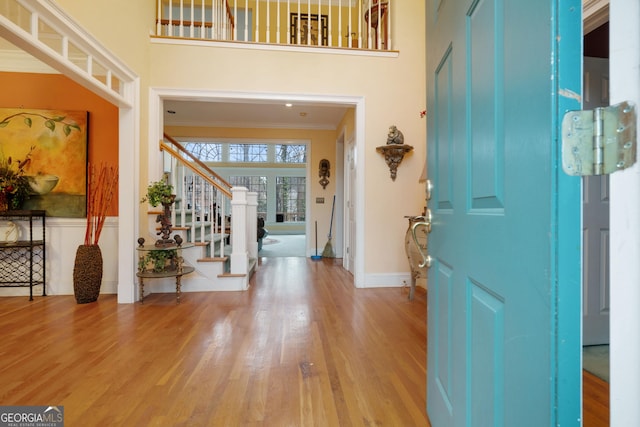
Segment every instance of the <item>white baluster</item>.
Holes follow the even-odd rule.
[[[211,6],[211,30],[210,39],[215,39],[216,17],[215,19],[216,12],[215,14],[215,1],[212,1]]]
[[[392,49],[391,48],[391,30],[390,26],[392,21],[391,18],[391,0],[386,0],[388,1],[387,12],[387,17],[385,22],[386,28],[387,39],[387,43],[385,47],[388,50]]]
[[[322,0],[318,0],[318,14],[317,12],[318,18],[318,45],[321,46],[323,45],[323,32],[322,19],[321,6]]]
[[[256,12],[256,16],[254,20],[255,24],[255,32],[254,41],[258,42],[260,41],[259,32],[259,24],[260,10],[260,6],[259,8],[260,1],[257,1],[255,6]]]
[[[184,7],[183,0],[180,0],[180,26],[178,32],[179,35],[180,33],[180,37],[184,37]]]
[[[162,34],[162,5],[161,1],[163,0],[158,0],[157,5],[157,16],[156,31],[156,35],[161,36]]]
[[[289,20],[287,23],[287,44],[291,44],[291,36],[292,38],[291,30],[290,19],[291,14],[290,9],[290,0],[287,0],[287,19]]]
[[[169,0],[169,7],[168,26],[168,35],[172,37],[175,36],[173,26],[173,1]]]
[[[343,1],[339,0],[338,15],[338,19],[339,37],[339,41],[338,46],[341,47],[343,46],[342,41],[342,36],[341,32],[342,28],[342,2]],[[350,10],[352,8],[349,8],[349,12]]]
[[[295,37],[296,41],[296,45],[301,43],[300,37],[301,29],[301,15],[300,10],[301,4],[300,0],[298,0],[298,5],[297,20],[296,33]]]
[[[362,12],[363,14],[362,7],[362,3],[360,0],[358,3],[358,20],[357,18],[358,25],[358,29],[357,33],[358,37],[358,46],[359,48],[363,48],[363,44],[362,23]]]
[[[280,45],[281,36],[280,38],[281,33],[280,12],[280,0],[276,0],[276,17],[277,15],[276,22],[276,43]]]
[[[379,0],[377,10],[377,19],[376,34],[377,38],[376,47],[379,51],[382,47],[382,38],[381,34],[382,26],[382,4]]]
[[[226,197],[219,191],[218,201],[219,199],[218,215],[220,216],[220,220],[218,222],[218,228],[220,235],[221,240],[220,247],[220,257],[225,257],[225,243],[226,221]]]
[[[244,16],[245,20],[244,35],[244,41],[248,41],[249,40],[248,36],[249,36],[248,30],[249,26],[248,18],[249,12],[248,14],[249,9],[248,4],[248,0],[245,0],[245,11]]]
[[[312,32],[311,27],[312,29],[311,18],[311,0],[308,0],[307,9],[307,42],[306,40],[307,45],[311,45],[311,36]]]
[[[194,0],[190,0],[190,29],[189,34],[190,32],[190,38],[194,38]]]
[[[267,10],[266,11],[266,38],[265,42],[269,43],[271,42],[270,37],[270,0],[267,0],[266,5]]]
[[[332,0],[328,0],[328,30],[329,28],[328,35],[328,45],[330,46],[334,46],[333,41],[333,36],[332,38],[333,33],[332,28],[333,15],[332,10]],[[341,36],[341,30],[339,27],[338,33],[338,37],[340,40]],[[338,42],[338,46],[341,46],[341,42]]]
[[[237,30],[238,24],[237,19],[238,15],[237,8],[237,0],[234,0],[234,11],[233,15],[234,21],[233,36],[233,40],[237,40]]]

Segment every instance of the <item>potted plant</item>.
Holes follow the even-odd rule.
[[[141,199],[141,203],[148,202],[152,207],[156,207],[159,205],[172,204],[175,199],[175,194],[173,194],[173,186],[168,183],[168,176],[166,173],[160,181],[151,182],[148,186],[146,195]]]
[[[98,243],[106,218],[106,214],[118,184],[118,171],[116,167],[101,166],[98,172],[89,164],[89,172],[87,180],[87,216],[84,243],[78,247],[76,254],[73,275],[74,293],[77,303],[82,304],[96,301],[99,295],[102,280],[103,262],[101,251]]]
[[[166,173],[161,180],[152,182],[148,185],[146,195],[141,199],[141,203],[147,202],[153,207],[163,205],[163,212],[157,216],[156,221],[161,224],[160,230],[157,234],[161,235],[161,238],[156,241],[155,245],[161,247],[175,244],[174,240],[170,238],[172,224],[171,221],[171,206],[174,202],[176,196],[173,192],[173,186],[168,183],[168,175]]]
[[[14,159],[10,156],[6,158],[3,154],[0,158],[0,210],[20,209],[25,201],[29,196],[30,186],[28,178],[24,175],[26,167],[30,164],[32,151],[36,147],[32,146],[26,155],[23,160]]]

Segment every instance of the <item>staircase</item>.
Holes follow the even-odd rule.
[[[244,187],[233,187],[189,152],[173,138],[165,134],[159,148],[168,155],[163,157],[170,163],[163,170],[170,170],[168,177],[176,192],[176,199],[172,211],[172,237],[179,234],[183,241],[182,255],[186,263],[194,267],[196,271],[182,278],[182,292],[233,291],[247,290],[249,286],[249,279],[257,267],[257,194],[249,191]],[[159,279],[149,288],[154,292],[175,292],[175,279]],[[156,221],[159,211],[148,210],[148,226],[150,241],[155,238],[158,228]]]

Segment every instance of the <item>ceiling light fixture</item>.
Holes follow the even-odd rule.
[[[288,108],[290,108],[294,105],[291,103],[287,103],[284,105]]]

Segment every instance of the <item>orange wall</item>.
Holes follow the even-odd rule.
[[[118,108],[63,75],[0,72],[0,85],[3,89],[0,93],[0,107],[7,108],[79,110],[89,112],[88,137],[89,163],[96,165],[104,164],[118,166]],[[117,216],[118,208],[117,204],[118,198],[116,194],[112,205],[107,215],[112,216]]]

